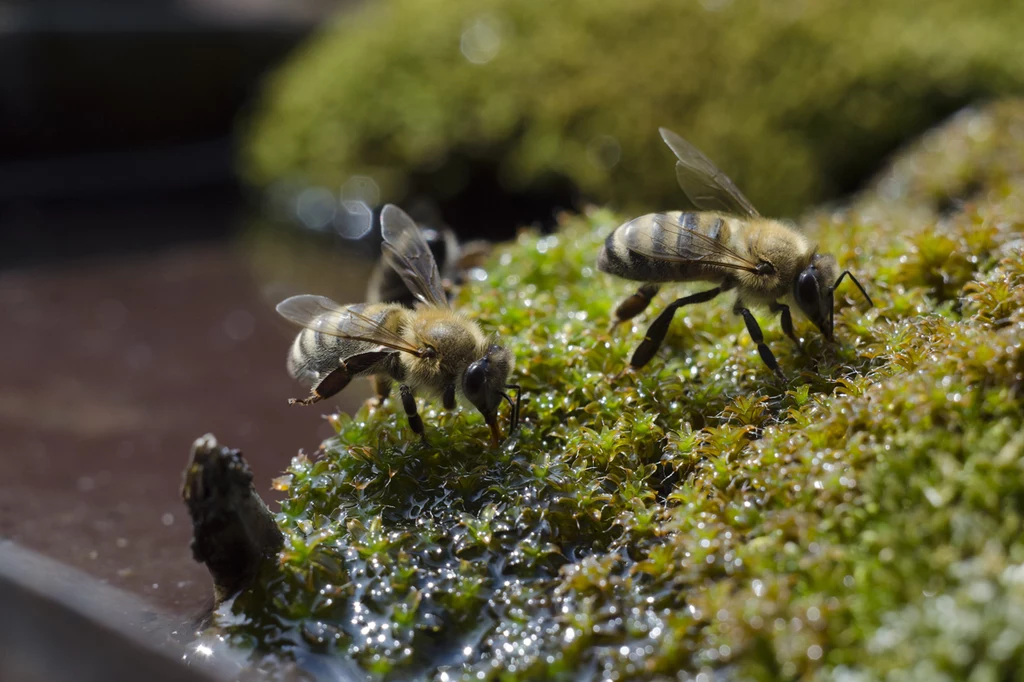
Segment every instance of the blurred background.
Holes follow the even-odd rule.
[[[158,0],[37,0],[0,7],[0,482],[0,537],[12,539],[175,612],[198,611],[209,591],[209,578],[188,550],[191,526],[178,492],[191,441],[208,431],[245,452],[262,493],[300,448],[312,451],[324,434],[320,410],[289,410],[284,400],[299,390],[283,370],[289,330],[278,322],[237,239],[245,224],[245,192],[235,173],[234,122],[252,102],[262,75],[285,57],[337,3],[308,1]]]
[[[329,431],[318,409],[289,408],[284,399],[305,393],[284,373],[284,355],[294,332],[272,312],[277,299],[304,290],[346,301],[360,300],[378,246],[367,211],[387,201],[399,202],[424,222],[449,225],[463,238],[508,239],[521,224],[551,230],[558,212],[598,202],[629,212],[685,207],[657,128],[666,125],[690,138],[721,166],[766,214],[794,217],[819,202],[840,200],[863,185],[897,148],[964,105],[1024,89],[1024,61],[1013,26],[1024,26],[1024,5],[997,0],[635,0],[629,3],[529,0],[37,0],[0,5],[0,514],[0,534],[180,614],[200,608],[209,582],[188,551],[190,527],[177,493],[190,442],[207,431],[244,452],[262,492],[300,449],[312,452]],[[338,406],[350,410],[367,395],[354,387]]]

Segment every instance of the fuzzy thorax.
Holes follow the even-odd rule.
[[[412,387],[426,390],[439,395],[447,384],[453,383],[459,387],[461,375],[470,364],[486,354],[489,343],[477,324],[450,310],[423,307],[411,314],[409,324],[404,331],[405,339],[418,348],[434,349],[434,356],[422,358],[403,353],[402,362],[405,371],[405,380]]]
[[[772,271],[768,275],[737,271],[734,276],[743,299],[750,303],[769,304],[783,298],[791,296],[796,277],[810,264],[814,251],[814,246],[803,234],[778,221],[770,220],[748,222],[741,231],[733,227],[734,240],[743,249],[743,253],[752,263],[769,263]]]

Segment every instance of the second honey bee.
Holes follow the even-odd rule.
[[[438,267],[444,289],[450,294],[454,288],[464,283],[467,272],[471,269],[481,267],[491,251],[491,244],[484,240],[477,240],[461,243],[452,228],[444,226],[438,228],[426,227],[420,224],[420,231]],[[418,301],[405,284],[398,272],[382,259],[372,270],[367,286],[367,301],[371,303],[393,302],[413,309]]]
[[[835,257],[817,251],[817,247],[801,233],[778,221],[763,218],[732,181],[701,152],[674,132],[661,128],[661,137],[677,157],[676,176],[687,197],[701,212],[673,212],[649,214],[634,219],[617,228],[607,239],[597,261],[598,270],[645,284],[615,309],[616,324],[634,317],[646,309],[663,282],[711,282],[715,287],[674,300],[651,324],[629,364],[636,369],[648,363],[662,343],[676,310],[687,305],[706,302],[725,292],[736,290],[733,312],[742,317],[764,363],[782,380],[786,379],[749,308],[761,305],[780,315],[782,329],[798,346],[789,303],[794,304],[831,341],[834,333],[834,291],[848,275],[871,305],[870,297],[849,270],[839,273]]]
[[[399,276],[418,301],[415,309],[394,303],[366,303],[344,306],[322,296],[302,295],[285,299],[276,309],[285,318],[303,327],[293,344],[287,360],[291,376],[313,386],[308,398],[288,401],[294,404],[309,405],[333,396],[346,387],[354,377],[371,375],[398,382],[402,404],[414,433],[423,436],[425,432],[413,393],[418,390],[441,398],[445,409],[453,409],[461,396],[483,414],[495,445],[501,440],[496,415],[502,399],[511,404],[511,431],[517,427],[519,410],[518,386],[506,383],[515,363],[512,352],[485,336],[477,324],[451,310],[435,260],[417,225],[403,211],[389,204],[381,212],[384,260]],[[518,390],[515,402],[505,389]]]

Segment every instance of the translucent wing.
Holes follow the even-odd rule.
[[[423,350],[411,344],[398,334],[386,328],[379,322],[349,307],[341,306],[327,297],[311,295],[299,295],[288,298],[277,305],[276,309],[278,313],[288,320],[301,326],[321,333],[342,338],[366,342],[419,356],[423,355]]]
[[[664,214],[642,216],[624,225],[626,245],[629,250],[655,260],[721,267],[759,273],[758,264],[740,255],[718,240],[699,231],[694,214],[683,213],[676,217]]]
[[[696,207],[703,210],[718,211],[749,217],[758,217],[760,214],[729,178],[699,150],[677,134],[665,128],[659,128],[662,138],[677,157],[676,171],[678,182],[687,196]]]
[[[404,212],[396,206],[389,204],[382,209],[381,217],[384,261],[397,272],[415,297],[427,305],[445,308],[449,306],[437,265],[428,245],[415,222]]]

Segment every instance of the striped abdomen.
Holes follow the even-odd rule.
[[[287,360],[287,370],[292,377],[306,384],[315,384],[339,366],[340,361],[357,354],[378,348],[375,344],[343,338],[310,329],[302,329],[296,337],[290,349]],[[401,313],[401,309],[394,306],[361,303],[346,307],[386,325],[390,316]]]
[[[719,281],[727,275],[721,269],[710,265],[702,265],[701,261],[715,261],[715,244],[728,244],[731,231],[730,219],[715,213],[673,212],[640,216],[619,227],[607,238],[597,262],[598,269],[616,276],[636,281],[655,282],[698,280]]]

